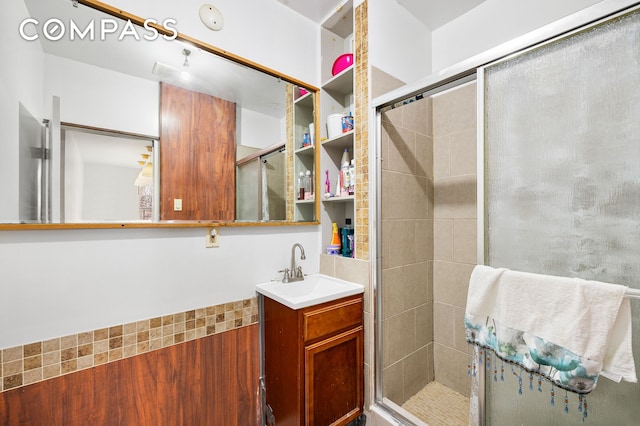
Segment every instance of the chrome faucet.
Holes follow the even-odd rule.
[[[301,251],[300,259],[302,260],[306,259],[305,252],[303,247],[300,243],[295,243],[292,248],[291,255],[291,270],[285,268],[284,270],[279,272],[284,272],[284,276],[281,282],[292,282],[305,280],[303,275],[301,266],[296,266],[295,257],[295,250],[297,246]]]

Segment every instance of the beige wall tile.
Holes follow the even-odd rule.
[[[433,302],[429,302],[416,308],[416,345],[419,347],[428,345],[432,343],[434,338],[434,321]]]
[[[403,375],[403,366],[401,362],[398,362],[382,370],[383,372],[383,382],[384,396],[388,398],[396,403],[401,404],[405,401]]]
[[[433,226],[433,259],[436,260],[452,261],[454,257],[453,255],[454,247],[453,232],[454,234],[454,221],[451,219],[434,219]]]
[[[26,385],[38,382],[42,380],[43,380],[43,368],[38,368],[28,371],[26,371],[23,375],[23,384]]]
[[[389,250],[386,267],[395,267],[415,263],[416,261],[416,248],[417,244],[415,222],[410,220],[397,220],[384,222],[387,229],[386,240],[383,240],[383,244],[388,246]]]
[[[407,129],[385,122],[382,123],[384,137],[389,139],[386,158],[384,156],[384,169],[401,173],[414,174],[416,169],[416,133]]]
[[[476,205],[476,178],[472,175],[438,179],[434,180],[434,218],[474,218],[477,216]]]
[[[320,267],[319,269],[320,273],[325,274],[331,276],[335,276],[335,256],[331,256],[326,254],[320,254]]]
[[[93,331],[89,331],[91,332],[86,332],[78,334],[78,345],[85,345],[93,342],[94,338]]]
[[[347,258],[340,256],[335,256],[335,277],[348,281],[363,285],[365,288],[369,286],[370,280],[370,262],[351,258]]]
[[[454,315],[453,306],[441,303],[436,301],[433,308],[434,312],[434,342],[449,347],[454,347]]]
[[[401,279],[403,283],[403,306],[404,310],[412,309],[424,304],[432,300],[432,292],[431,281],[429,277],[429,262],[422,262],[408,265],[402,267],[402,272]]]
[[[434,365],[430,360],[430,356],[428,348],[425,346],[410,355],[403,361],[404,365],[403,374],[404,394],[406,399],[408,399],[419,391],[430,382],[430,376],[434,375],[430,371],[430,365]]]
[[[434,245],[433,243],[434,239],[433,232],[434,228],[433,219],[424,219],[420,220],[415,220],[415,231],[416,247],[415,254],[417,262],[432,261],[434,256]]]
[[[60,340],[59,338],[55,338],[43,342],[43,353],[51,352],[54,351],[58,351],[60,348]]]
[[[23,361],[24,360],[20,359],[19,360],[7,362],[3,363],[3,373],[4,377],[11,376],[22,373],[23,371]]]
[[[382,272],[382,284],[378,294],[382,297],[382,318],[386,319],[392,316],[400,314],[404,309],[402,291],[402,268],[400,267],[385,269]]]
[[[94,358],[91,354],[87,356],[81,357],[77,359],[77,370],[81,370],[93,367],[93,364]]]
[[[463,353],[472,354],[474,349],[466,342],[466,337],[464,323],[464,318],[465,308],[455,307],[453,309],[454,328],[454,332],[453,337],[454,343],[453,348]]]
[[[446,178],[451,176],[451,161],[450,138],[447,134],[433,139],[433,175],[434,179]]]
[[[469,355],[436,343],[434,344],[435,374],[435,380],[465,396],[469,397],[470,391],[470,379],[467,375],[467,370],[466,366],[469,359]]]
[[[432,130],[432,98],[423,98],[423,99],[412,102],[405,105],[401,108],[403,116],[402,126],[417,133],[424,135],[432,135],[433,131]]]
[[[388,366],[400,360],[408,355],[416,349],[415,311],[408,311],[387,319],[383,321],[383,366]]]
[[[433,192],[431,188],[430,182],[427,178],[387,171],[389,172],[383,172],[382,191],[382,219],[425,219],[432,218],[433,206]]]
[[[394,124],[397,126],[402,126],[403,119],[402,112],[402,108],[395,108],[384,112],[381,115],[381,121],[384,123],[389,123]]]
[[[48,352],[43,355],[43,366],[47,366],[60,363],[61,362],[60,355],[60,351],[54,351],[52,352]]]
[[[3,350],[3,363],[6,363],[12,361],[21,360],[23,357],[23,347],[21,346],[16,346],[18,347],[8,348]]]
[[[54,365],[49,365],[44,367],[43,370],[43,379],[47,379],[59,376],[61,373],[61,365],[59,364],[52,364]]]
[[[434,267],[433,271],[434,279],[434,300],[438,302],[460,307],[465,307],[467,296],[469,279],[474,266],[475,265],[441,261],[434,261]]]
[[[125,335],[132,334],[136,332],[136,323],[129,323],[124,325],[123,326],[123,335]]]
[[[451,176],[470,175],[468,174],[476,175],[477,165],[477,137],[476,128],[471,128],[473,129],[450,135],[450,172]]]
[[[477,262],[477,219],[455,219],[453,222],[453,260],[457,262],[476,264]]]
[[[452,90],[444,92],[433,97],[433,133],[435,137],[456,133],[476,127],[476,83],[472,83]]]
[[[433,171],[434,167],[433,145],[433,141],[432,137],[420,134],[416,134],[416,146],[415,148],[416,164],[415,174],[419,176],[431,179],[434,177]]]

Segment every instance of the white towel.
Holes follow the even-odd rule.
[[[525,332],[566,348],[601,367],[599,371],[603,376],[616,380],[637,381],[631,343],[631,316],[630,301],[624,297],[626,286],[586,280],[519,272],[479,265],[474,270],[470,279],[466,311],[469,316],[495,318],[501,325]]]

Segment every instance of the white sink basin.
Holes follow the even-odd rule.
[[[294,309],[299,309],[352,295],[359,294],[364,292],[364,286],[332,277],[322,274],[314,274],[305,277],[303,281],[284,283],[281,281],[274,281],[258,284],[256,287],[257,292],[283,304],[288,307]]]

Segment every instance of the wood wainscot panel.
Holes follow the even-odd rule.
[[[160,220],[198,220],[231,221],[235,220],[235,159],[236,107],[234,103],[208,95],[161,83],[160,104]],[[182,199],[182,211],[174,211],[174,199]]]
[[[257,425],[259,409],[258,387],[259,379],[259,361],[258,324],[248,326],[183,343],[12,390],[0,393],[0,425],[58,425],[62,426],[111,425],[172,425]]]

